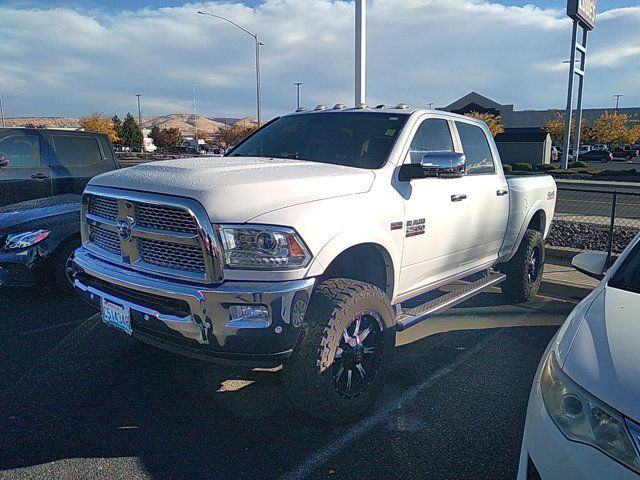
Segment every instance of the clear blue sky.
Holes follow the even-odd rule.
[[[80,8],[105,8],[111,10],[134,10],[148,6],[155,8],[166,6],[176,6],[183,5],[189,2],[177,0],[84,0],[80,1],[64,0],[0,0],[0,5],[5,4],[29,6],[39,7],[43,8],[47,6],[62,6]],[[542,7],[564,8],[566,2],[562,0],[491,0],[497,3],[502,3],[508,5],[516,5],[520,6],[530,4]],[[627,0],[599,0],[599,10],[616,8],[637,5],[639,1]],[[255,6],[260,4],[263,0],[224,0],[225,3],[231,3],[240,2],[250,6]]]

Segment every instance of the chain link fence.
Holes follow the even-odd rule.
[[[555,215],[550,233],[547,240],[547,244],[552,246],[567,247],[582,250],[604,251],[614,255],[621,253],[640,230],[640,193],[563,187],[559,187]]]

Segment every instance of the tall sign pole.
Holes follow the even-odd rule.
[[[366,0],[356,0],[355,51],[355,106],[366,104]]]
[[[582,121],[582,103],[586,61],[588,31],[593,30],[595,26],[597,0],[568,0],[567,7],[567,15],[573,19],[573,23],[571,53],[569,65],[569,76],[567,98],[567,106],[565,116],[565,129],[563,142],[562,169],[568,168],[568,161],[571,136],[573,101],[574,76],[579,76],[575,134],[574,137],[573,160],[577,161],[579,157],[579,150]],[[578,41],[578,28],[582,29],[581,42]],[[580,55],[579,66],[576,66],[576,55]]]
[[[0,89],[0,115],[2,123],[2,127],[4,128],[6,127],[3,106],[2,93]]]

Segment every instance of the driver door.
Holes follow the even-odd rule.
[[[464,251],[468,245],[468,203],[462,200],[464,193],[464,178],[447,178],[427,177],[404,182],[402,195],[405,200],[405,237],[400,278],[400,290],[404,295],[444,280],[460,271],[460,267],[464,262]],[[448,120],[440,118],[426,118],[418,127],[413,137],[405,163],[419,163],[427,152],[455,152],[452,134],[452,126]]]
[[[22,201],[52,196],[52,189],[49,168],[43,158],[39,133],[21,129],[14,129],[0,135],[0,153],[8,160],[8,165],[0,169],[0,207]]]

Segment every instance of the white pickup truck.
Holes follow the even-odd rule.
[[[82,210],[82,247],[76,251],[67,271],[80,296],[100,309],[104,321],[148,343],[182,354],[223,363],[269,367],[283,364],[283,375],[292,403],[321,418],[345,422],[363,414],[376,398],[393,357],[396,331],[406,329],[498,283],[511,301],[525,301],[535,295],[540,285],[544,261],[544,242],[555,208],[556,187],[552,177],[540,175],[505,178],[494,140],[484,123],[451,113],[405,108],[348,109],[341,105],[282,116],[268,123],[220,159],[197,158],[146,164],[94,177],[84,192]]]

